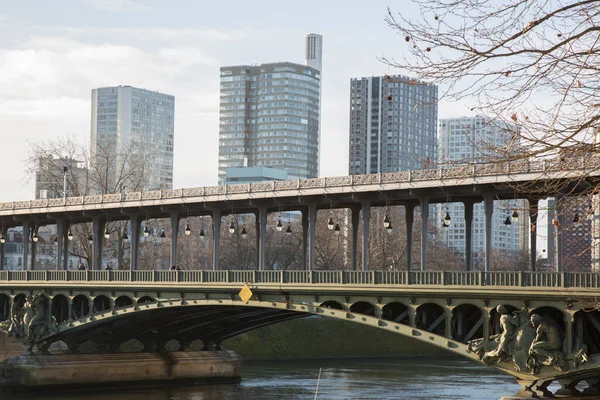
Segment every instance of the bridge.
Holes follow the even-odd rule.
[[[590,390],[597,389],[600,364],[600,319],[596,297],[600,282],[597,274],[564,272],[559,261],[556,272],[535,272],[536,234],[530,234],[531,271],[513,272],[490,271],[493,200],[527,199],[531,223],[536,221],[538,200],[550,196],[557,197],[559,226],[565,226],[561,199],[568,195],[590,195],[600,176],[598,158],[525,162],[379,174],[169,190],[0,203],[0,234],[4,237],[8,228],[22,225],[25,239],[40,226],[56,224],[59,255],[56,270],[0,271],[0,327],[42,353],[60,339],[75,353],[86,340],[106,345],[105,351],[115,351],[121,343],[136,338],[147,352],[161,350],[166,342],[176,340],[182,350],[195,340],[201,340],[206,349],[217,349],[223,340],[258,327],[313,315],[342,319],[407,336],[491,366],[515,377],[523,386],[523,393],[548,395],[547,386],[555,380],[561,384],[561,393],[576,393],[575,384],[586,379]],[[427,271],[427,227],[430,204],[445,203],[450,198],[465,205],[466,238],[471,238],[474,203],[483,201],[485,208],[485,270],[471,272],[470,257],[466,261],[466,272]],[[171,261],[176,265],[179,219],[191,216],[212,216],[213,234],[213,270],[169,271],[139,270],[137,258],[142,221],[152,218],[171,219]],[[409,267],[415,207],[420,208],[422,226],[420,271],[369,271],[368,261],[370,208],[398,204],[405,207]],[[351,210],[352,271],[314,271],[317,210],[334,208]],[[265,270],[267,217],[270,212],[299,211],[302,215],[304,271]],[[257,217],[257,253],[258,271],[227,271],[219,269],[221,217],[237,213],[254,213]],[[105,223],[125,220],[131,224],[131,270],[100,271]],[[91,271],[67,271],[68,232],[74,224],[91,223],[93,227],[93,259]],[[35,259],[35,242],[23,241],[23,259]],[[360,222],[362,226],[363,260],[357,259]],[[4,246],[0,240],[0,264],[4,258]],[[471,254],[471,241],[466,241],[466,254]],[[33,318],[25,326],[22,315]],[[562,250],[560,234],[556,252]]]
[[[32,232],[45,225],[57,225],[58,268],[66,269],[68,256],[68,233],[75,224],[92,223],[93,253],[91,268],[97,270],[102,269],[103,231],[107,221],[129,221],[131,234],[131,270],[138,269],[139,242],[142,221],[152,218],[170,218],[171,234],[171,265],[177,265],[177,243],[180,220],[185,217],[198,216],[211,216],[213,233],[213,270],[219,270],[221,218],[236,213],[255,213],[257,222],[257,263],[259,271],[265,269],[267,217],[270,212],[297,211],[302,213],[303,265],[306,270],[314,269],[317,210],[347,209],[351,211],[352,269],[368,271],[369,227],[372,207],[400,205],[405,207],[406,238],[408,266],[412,265],[412,234],[415,208],[419,206],[421,217],[421,243],[420,270],[426,270],[428,236],[429,204],[448,203],[448,199],[465,204],[465,254],[472,254],[472,236],[473,204],[483,201],[485,208],[485,271],[490,271],[491,257],[493,200],[527,199],[529,203],[529,214],[532,224],[536,223],[539,200],[553,195],[557,198],[559,226],[565,226],[564,215],[560,211],[563,196],[589,194],[600,178],[600,157],[535,162],[524,161],[500,164],[486,164],[453,168],[287,181],[265,182],[208,187],[99,195],[0,203],[0,235],[5,236],[8,228],[22,225],[24,238],[29,238]],[[30,256],[35,269],[35,243],[25,239],[23,246],[23,267],[27,266]],[[535,270],[536,252],[536,233],[530,233],[530,269]],[[359,228],[362,221],[362,263],[358,258]],[[4,247],[0,239],[0,270],[4,267]],[[563,239],[560,233],[556,253],[562,253]],[[562,272],[562,257],[557,257],[557,271]],[[466,257],[466,270],[472,270],[471,257]]]
[[[174,339],[183,351],[195,340],[201,340],[205,349],[219,349],[223,340],[256,328],[288,320],[315,315],[349,321],[381,329],[418,340],[470,359],[487,364],[515,377],[529,394],[547,394],[547,387],[553,380],[561,383],[561,393],[575,393],[575,384],[586,379],[591,389],[596,388],[600,364],[600,312],[596,308],[600,277],[592,273],[516,272],[360,271],[86,271],[48,270],[44,271],[0,271],[0,319],[5,321],[0,327],[43,353],[55,342],[62,340],[72,352],[78,352],[82,343],[91,341],[103,345],[106,352],[115,352],[123,342],[135,339],[143,345],[144,351],[157,351]],[[502,316],[496,308],[502,304],[507,310],[539,315],[553,321],[564,335],[563,353],[566,366],[542,365],[532,370],[519,369],[515,360],[509,358],[487,359],[474,349],[478,338],[502,337]],[[39,318],[33,329],[19,332],[13,317],[32,307]],[[492,339],[487,344],[499,344]]]

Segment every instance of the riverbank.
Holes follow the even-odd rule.
[[[412,357],[437,357],[449,355],[436,347],[390,332],[350,322],[316,316],[299,319],[280,323],[257,329],[234,337],[223,342],[222,346],[237,353],[245,360],[287,360],[310,359],[357,358]]]

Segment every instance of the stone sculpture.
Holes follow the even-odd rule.
[[[553,366],[562,371],[568,370],[568,365],[564,358],[563,347],[563,336],[560,328],[555,322],[550,319],[540,317],[537,313],[530,316],[532,326],[536,329],[536,335],[530,346],[529,351],[528,366],[530,371],[534,374],[538,373],[541,365]]]
[[[49,298],[41,292],[33,296],[27,295],[25,302],[21,306],[18,302],[14,302],[11,308],[10,318],[0,324],[0,330],[28,345],[30,350],[45,338],[57,332],[57,323],[54,317],[50,316],[49,311]]]
[[[532,315],[524,308],[509,314],[505,306],[499,305],[496,309],[500,316],[501,333],[491,336],[486,340],[482,338],[473,340],[468,342],[468,351],[473,352],[487,365],[493,365],[503,362],[509,362],[513,364],[516,371],[526,371],[532,374],[537,374],[543,365],[552,366],[562,371],[568,370],[569,366],[565,359],[563,334],[559,326],[552,319],[540,317],[537,313]],[[583,364],[587,359],[585,348],[580,348],[574,362],[574,367]]]

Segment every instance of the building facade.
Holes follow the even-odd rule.
[[[318,176],[319,161],[318,157],[319,145],[320,72],[312,67],[287,62],[251,66],[247,65],[222,67],[220,71],[219,171],[219,184],[225,183],[226,168],[237,167],[256,167],[263,166],[286,170],[290,179],[314,178]]]
[[[86,189],[89,183],[88,176],[88,169],[84,162],[78,161],[71,158],[61,158],[50,156],[38,158],[35,173],[35,199],[45,199],[84,195],[88,193]]]
[[[321,72],[322,70],[322,55],[323,39],[322,35],[311,33],[306,36],[305,42],[306,46],[306,50],[305,55],[306,65],[317,70]]]
[[[440,119],[439,124],[438,163],[441,168],[470,163],[483,163],[493,157],[495,148],[502,148],[511,140],[516,127],[508,124],[492,121],[482,116]],[[497,265],[497,268],[505,269],[509,264],[513,265],[521,260],[527,261],[529,222],[528,205],[526,201],[516,199],[509,201],[494,201],[492,228],[492,235],[493,262],[503,262],[507,265]],[[453,248],[465,259],[466,229],[464,204],[454,202],[448,197],[448,202],[438,206],[437,219],[436,224],[440,226],[443,239],[447,245]],[[472,259],[474,268],[482,267],[485,254],[485,215],[483,202],[474,204],[472,226]],[[452,220],[448,228],[442,225],[447,213]]]
[[[437,86],[420,82],[401,76],[386,76],[350,79],[350,140],[349,175],[393,172],[427,168],[428,164],[436,158],[436,145],[438,108],[437,104],[438,90]]]
[[[92,90],[91,150],[93,163],[98,167],[110,171],[110,176],[117,176],[121,173],[120,169],[131,167],[133,163],[148,163],[142,167],[145,181],[140,189],[146,190],[157,189],[171,189],[173,184],[174,109],[175,100],[174,96],[153,91],[127,86],[97,88]],[[126,190],[121,187],[112,190]]]

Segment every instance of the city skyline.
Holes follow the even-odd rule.
[[[302,63],[305,32],[317,32],[325,36],[327,51],[323,59],[324,83],[322,95],[321,148],[323,155],[320,176],[347,175],[348,153],[336,151],[335,157],[329,156],[333,149],[348,149],[348,83],[352,77],[396,73],[377,59],[383,55],[397,55],[401,39],[384,22],[388,3],[376,2],[365,11],[351,6],[341,9],[332,5],[317,3],[323,12],[316,16],[307,17],[310,7],[296,12],[293,19],[280,20],[273,16],[289,13],[289,5],[277,10],[239,4],[234,15],[229,14],[226,22],[215,17],[223,12],[225,5],[218,5],[204,13],[183,13],[181,9],[171,10],[155,1],[62,1],[69,11],[50,19],[55,8],[43,3],[33,9],[24,4],[11,4],[0,13],[0,66],[0,117],[4,122],[2,140],[11,144],[12,151],[4,159],[14,172],[0,177],[0,202],[33,198],[33,183],[24,181],[24,160],[29,149],[28,142],[38,142],[66,136],[85,141],[90,135],[90,115],[89,92],[94,87],[128,85],[173,94],[178,101],[175,125],[178,138],[175,145],[174,177],[173,188],[217,185],[219,65],[257,64],[279,60]],[[470,114],[467,105],[445,105],[439,105],[440,117]],[[179,19],[178,24],[161,23],[166,16]],[[344,21],[334,21],[324,16],[336,12]],[[198,6],[190,2],[188,12]]]

